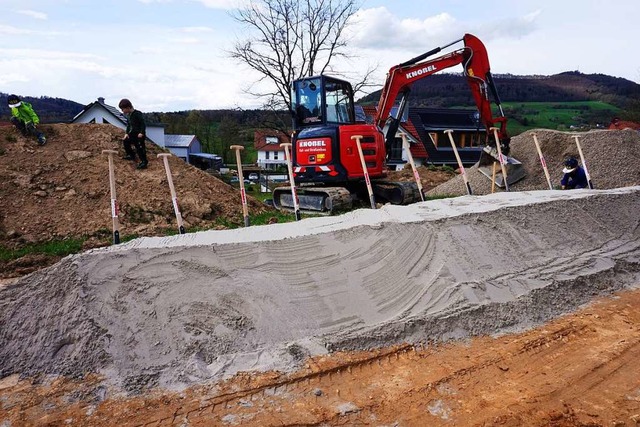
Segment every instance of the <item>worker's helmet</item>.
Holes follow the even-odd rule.
[[[20,106],[21,105],[21,101],[19,97],[17,95],[13,94],[10,94],[7,99],[9,107],[14,108],[16,108]]]
[[[563,165],[564,163],[565,168],[563,169],[563,173],[568,173],[572,172],[576,169],[578,165],[578,160],[574,157],[570,156],[565,159]]]

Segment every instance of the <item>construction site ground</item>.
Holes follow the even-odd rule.
[[[430,190],[431,194],[462,195],[408,206],[358,210],[344,215],[234,230],[222,229],[166,237],[163,229],[171,223],[171,204],[166,209],[162,168],[130,172],[119,184],[126,187],[124,225],[143,237],[118,246],[92,248],[16,278],[15,269],[0,286],[0,426],[44,425],[164,425],[277,426],[281,425],[462,426],[634,426],[640,424],[640,217],[640,165],[638,132],[612,131],[583,134],[583,147],[597,189],[568,192],[548,190],[529,133],[513,138],[513,156],[523,161],[529,176],[510,191],[491,195],[487,179],[469,167],[471,185],[478,195],[467,197],[460,175]],[[2,236],[5,245],[94,233],[99,242],[111,222],[101,205],[109,206],[106,163],[98,151],[117,147],[117,135],[104,127],[57,125],[48,145],[42,148],[1,136],[3,185]],[[190,223],[206,229],[220,215],[240,222],[237,190],[174,159]],[[575,153],[571,134],[539,130],[538,135],[553,176],[558,180],[562,156]],[[84,140],[95,138],[73,167],[58,135],[65,135],[71,145],[85,131]],[[148,222],[131,222],[132,212],[145,214]],[[41,173],[35,174],[22,158],[38,164]],[[255,200],[251,209],[267,209]],[[4,201],[8,190],[17,200]]]

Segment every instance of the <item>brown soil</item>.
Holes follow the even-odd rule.
[[[102,150],[119,150],[121,154],[115,157],[116,190],[120,211],[120,233],[123,240],[129,236],[160,236],[175,232],[177,227],[169,189],[162,161],[156,157],[163,150],[151,143],[146,143],[150,162],[148,170],[135,170],[135,163],[120,159],[124,154],[121,143],[122,131],[110,125],[92,124],[57,124],[41,126],[48,138],[47,144],[40,148],[34,140],[22,137],[12,126],[0,127],[0,192],[3,202],[0,212],[0,247],[15,249],[34,243],[46,242],[55,239],[86,238],[83,249],[109,245],[112,241],[108,161]],[[227,228],[226,224],[240,226],[244,223],[239,190],[175,157],[170,157],[169,162],[182,216],[187,230],[220,229]],[[0,278],[19,277],[59,261],[61,257],[50,255],[28,255],[12,261],[0,261]],[[425,191],[449,180],[454,174],[422,167],[419,170]],[[248,195],[250,215],[270,210],[266,206]],[[390,177],[408,180],[413,178],[411,171],[392,172]]]
[[[0,419],[12,426],[23,425],[161,426],[166,425],[219,426],[319,426],[323,425],[396,426],[634,426],[640,424],[640,373],[637,362],[640,355],[640,290],[621,293],[599,301],[574,314],[568,315],[529,332],[421,348],[403,346],[362,353],[340,353],[308,360],[305,369],[286,376],[273,372],[262,374],[240,374],[225,382],[194,387],[179,393],[157,390],[144,396],[128,397],[113,395],[95,375],[79,380],[60,379],[18,380],[17,375],[0,380],[0,407],[5,415]]]
[[[135,163],[120,159],[123,154],[121,143],[122,131],[110,125],[92,124],[58,124],[41,126],[48,138],[47,144],[41,148],[32,140],[23,137],[11,127],[0,127],[0,192],[3,201],[0,213],[0,247],[19,248],[26,244],[66,238],[88,238],[84,248],[108,245],[111,241],[111,217],[108,161],[102,150],[119,150],[121,154],[115,157],[116,190],[120,211],[121,236],[156,236],[174,232],[177,227],[165,171],[161,160],[156,157],[163,150],[151,143],[147,143],[149,169],[136,171]],[[225,228],[222,224],[229,223],[239,225],[243,223],[242,207],[239,190],[175,157],[170,157],[169,162],[184,224],[187,229]],[[0,277],[19,276],[58,261],[58,256],[23,257],[12,262],[0,262]],[[248,197],[250,213],[255,214],[270,209],[254,198]]]

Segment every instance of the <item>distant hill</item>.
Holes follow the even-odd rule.
[[[640,85],[627,79],[600,74],[585,74],[575,71],[548,76],[520,76],[507,74],[494,76],[495,83],[502,102],[556,102],[601,101],[625,110],[636,111],[640,97]],[[409,106],[431,107],[474,106],[473,100],[465,79],[461,74],[443,74],[430,76],[417,82],[413,85],[409,101]],[[380,90],[358,100],[364,104],[373,104],[379,100]]]
[[[627,79],[600,74],[585,74],[575,71],[548,76],[522,76],[507,74],[495,75],[494,79],[502,102],[563,102],[598,101],[610,104],[622,110],[621,118],[640,122],[640,85]],[[410,106],[445,108],[449,107],[474,106],[471,93],[462,74],[434,74],[414,84],[409,101]],[[225,116],[241,124],[249,124],[260,120],[260,110],[201,110],[200,117],[189,117],[189,112],[158,113],[146,112],[151,120],[164,122],[172,129],[166,129],[170,133],[184,132],[188,121],[199,120],[218,122]],[[85,105],[65,99],[42,96],[40,97],[23,97],[26,101],[32,103],[43,123],[69,122]],[[8,94],[0,92],[0,120],[8,120],[10,116],[7,100]],[[358,100],[361,104],[374,104],[379,100],[380,90]]]
[[[32,104],[42,123],[68,122],[83,109],[84,105],[76,102],[61,98],[54,98],[46,96],[36,97],[31,97],[27,96],[23,97],[19,94],[18,95],[25,101]],[[7,99],[10,94],[0,92],[0,120],[9,120],[11,113],[7,103]]]

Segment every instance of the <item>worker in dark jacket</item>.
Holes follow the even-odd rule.
[[[36,127],[39,123],[39,118],[33,109],[30,103],[22,101],[17,95],[13,94],[8,96],[8,104],[11,110],[12,116],[10,120],[13,125],[25,136],[31,135],[36,137],[39,145],[44,145],[46,142],[46,138],[44,134],[36,129]]]
[[[136,160],[136,153],[140,160],[137,169],[146,169],[148,165],[145,143],[146,135],[146,126],[143,114],[138,110],[134,109],[129,99],[122,99],[119,103],[119,107],[127,118],[127,126],[125,135],[123,138],[123,145],[126,153],[125,160]],[[133,151],[132,144],[135,148],[136,152]]]
[[[564,162],[563,174],[564,174],[561,180],[561,189],[575,189],[588,188],[588,181],[584,170],[578,163],[577,159],[574,157],[567,157]]]

